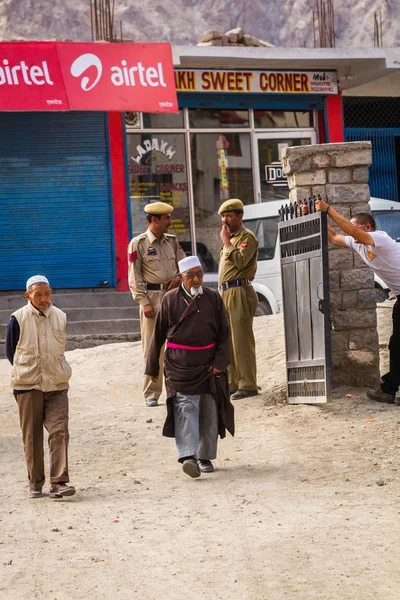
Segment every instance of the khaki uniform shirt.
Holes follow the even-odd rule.
[[[252,281],[255,276],[257,268],[258,252],[258,242],[256,236],[249,230],[242,226],[242,228],[233,233],[230,240],[232,245],[228,248],[223,246],[220,253],[219,274],[219,284],[240,279],[248,279]]]
[[[146,232],[132,239],[128,247],[128,274],[129,284],[134,300],[143,306],[151,303],[147,294],[146,283],[163,284],[176,277],[178,272],[178,261],[182,260],[186,256],[174,235],[170,234],[163,234],[160,240],[156,238],[149,228]]]

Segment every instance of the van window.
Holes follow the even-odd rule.
[[[243,221],[245,227],[252,231],[256,236],[259,242],[258,255],[258,261],[267,260],[272,260],[275,255],[275,251],[278,233],[278,225],[279,217],[277,216],[267,218],[247,220]]]
[[[400,242],[400,211],[372,211],[372,215],[376,221],[377,227],[380,230],[387,232],[389,236],[395,240]]]

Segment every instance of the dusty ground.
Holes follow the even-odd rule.
[[[2,481],[0,492],[0,600],[128,599],[159,600],[201,599],[292,600],[398,600],[400,581],[400,524],[399,439],[400,407],[370,403],[362,390],[344,390],[326,406],[288,406],[282,404],[285,375],[281,317],[256,319],[261,396],[236,403],[237,437],[221,441],[216,473],[193,480],[184,475],[175,461],[173,441],[160,436],[166,406],[153,409],[144,408],[140,390],[141,356],[138,344],[120,344],[70,352],[68,356],[74,372],[71,388],[70,453],[71,478],[79,493],[69,500],[28,499],[16,406],[8,388],[8,362],[0,360],[0,446]],[[381,310],[381,330],[387,332],[391,310]]]

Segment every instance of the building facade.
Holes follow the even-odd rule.
[[[2,270],[0,284],[2,290],[22,290],[25,279],[34,272],[47,273],[55,288],[112,287],[122,291],[128,289],[126,248],[130,238],[147,229],[143,207],[149,202],[160,200],[174,205],[172,229],[186,252],[200,255],[208,271],[216,272],[220,245],[218,207],[228,197],[240,197],[245,204],[288,199],[288,186],[280,164],[280,150],[286,146],[345,141],[341,91],[399,69],[393,55],[381,49],[370,51],[319,49],[193,47],[173,49],[179,112],[174,114],[93,111],[0,113],[0,203],[2,218],[0,223]]]

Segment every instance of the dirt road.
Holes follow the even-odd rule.
[[[0,451],[2,476],[0,494],[0,600],[130,599],[153,600],[209,599],[250,600],[398,600],[400,584],[400,523],[399,440],[400,407],[372,404],[361,390],[344,390],[326,406],[289,406],[281,404],[285,377],[281,317],[256,319],[261,396],[236,403],[237,437],[221,441],[216,472],[192,481],[182,473],[176,461],[173,441],[160,436],[166,407],[146,409],[140,395],[142,363],[139,344],[120,344],[70,352],[68,358],[74,370],[71,384],[70,455],[71,480],[79,492],[68,500],[28,499],[16,407],[8,386],[9,364],[0,360]]]

